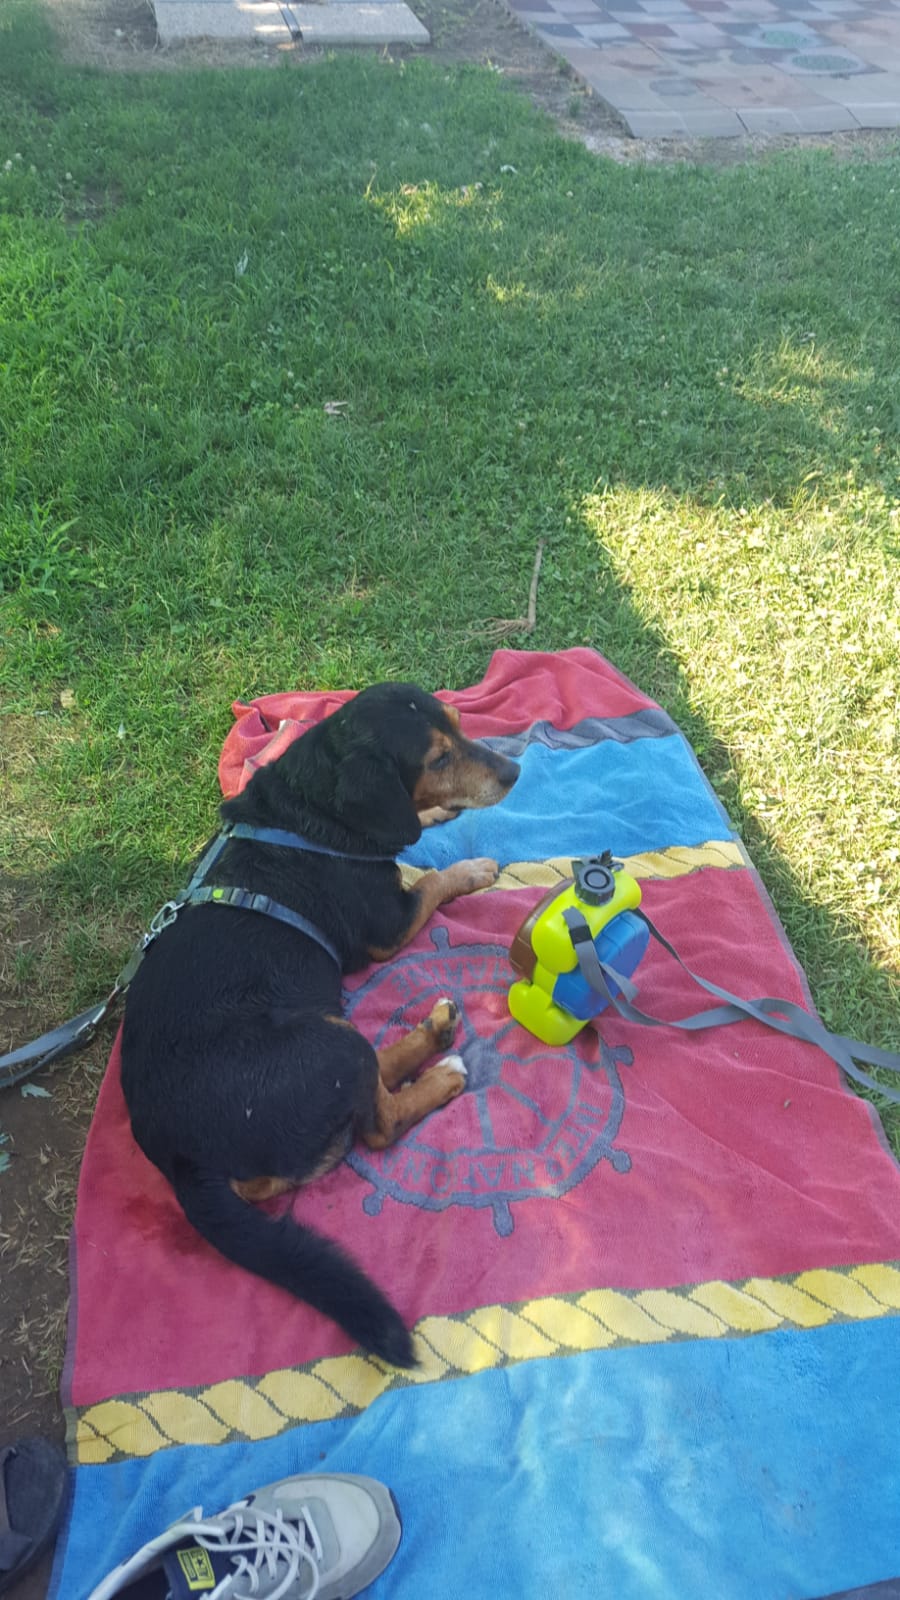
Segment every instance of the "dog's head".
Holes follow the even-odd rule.
[[[493,806],[509,792],[519,773],[515,763],[461,734],[458,713],[412,684],[386,683],[367,688],[288,750],[279,764],[314,753],[309,743],[315,733],[317,765],[327,764],[332,796],[330,812],[334,820],[355,835],[374,841],[384,853],[394,854],[421,836],[420,814],[435,809],[453,814],[465,808]]]

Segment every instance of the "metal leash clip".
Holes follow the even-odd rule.
[[[183,900],[171,900],[164,903],[154,916],[150,923],[148,932],[143,936],[142,949],[146,949],[163,931],[174,923],[184,904]]]

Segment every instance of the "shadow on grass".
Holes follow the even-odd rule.
[[[20,971],[12,980],[9,958],[0,988],[4,1033],[14,1030],[9,1047],[59,1023],[66,1015],[104,998],[154,912],[190,875],[190,863],[174,871],[171,862],[143,857],[132,844],[122,857],[92,848],[71,855],[30,881],[5,875],[0,885],[7,950]],[[778,908],[789,939],[807,973],[815,1003],[828,1028],[882,1048],[900,1050],[900,1026],[883,1031],[883,1019],[897,1018],[899,993],[896,978],[872,959],[853,924],[813,900],[761,823],[741,805],[739,782],[728,750],[693,705],[690,681],[673,660],[666,639],[635,616],[627,592],[620,588],[607,598],[624,645],[611,656],[615,663],[667,709],[691,743]],[[112,1010],[89,1053],[73,1055],[49,1069],[54,1080],[61,1071],[70,1079],[64,1098],[77,1114],[92,1102],[122,1013]],[[880,1113],[891,1146],[900,1156],[900,1109],[863,1090]],[[133,889],[128,903],[108,918],[98,906],[125,883]],[[742,989],[750,998],[757,992],[750,963]],[[70,908],[69,915],[59,916],[60,905]],[[697,994],[696,1010],[706,1002]],[[717,972],[703,973],[716,982]]]
[[[431,687],[469,683],[485,670],[486,650],[469,636],[486,617],[522,614],[536,541],[547,540],[535,635],[516,641],[550,650],[591,643],[659,700],[685,730],[757,859],[828,1022],[865,1036],[896,1018],[894,981],[861,946],[858,921],[818,904],[746,799],[736,750],[698,706],[698,669],[577,522],[585,498],[606,489],[666,493],[672,506],[665,529],[645,529],[662,585],[676,549],[699,541],[696,515],[775,509],[788,568],[794,515],[833,498],[845,547],[867,539],[896,478],[895,267],[891,230],[873,226],[897,169],[857,161],[843,169],[814,153],[728,169],[617,167],[559,139],[492,75],[342,58],[311,74],[210,74],[128,82],[60,70],[38,36],[19,36],[16,96],[3,127],[14,151],[2,199],[9,236],[10,326],[19,360],[2,373],[18,428],[4,491],[17,530],[14,691],[51,693],[69,677],[100,744],[143,719],[140,750],[159,749],[166,772],[139,756],[127,783],[168,817],[174,805],[171,772],[214,807],[214,775],[190,771],[197,728],[239,692],[412,676]],[[62,943],[73,906],[98,927],[128,878],[115,850],[84,857],[63,825],[63,864],[39,889]],[[148,812],[111,792],[98,755],[86,798],[66,801],[101,848]],[[172,874],[151,855],[145,877],[165,899]],[[79,1001],[94,966],[71,959]],[[683,591],[704,598],[702,561]],[[752,696],[754,683],[734,678],[729,694]],[[97,211],[96,195],[116,196],[116,210]],[[48,566],[47,527],[62,530]],[[865,607],[861,577],[848,605]],[[773,647],[769,675],[785,670]]]

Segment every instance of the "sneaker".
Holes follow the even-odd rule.
[[[88,1600],[257,1600],[349,1600],[377,1578],[391,1560],[400,1542],[401,1526],[391,1492],[378,1481],[354,1475],[300,1475],[287,1478],[254,1492],[217,1515],[206,1517],[198,1507],[115,1569],[91,1594]]]

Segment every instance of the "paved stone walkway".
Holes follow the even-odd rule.
[[[900,127],[900,0],[505,0],[511,11],[621,115],[635,138],[716,137],[754,133],[791,134]],[[153,0],[162,45],[200,38],[258,40],[274,44],[428,44],[430,35],[403,0]]]
[[[846,130],[900,127],[900,0],[507,0],[513,11],[623,117],[635,137],[695,137],[764,133],[825,133]]]

